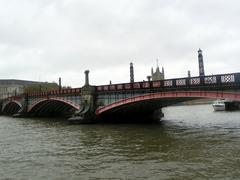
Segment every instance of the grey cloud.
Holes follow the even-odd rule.
[[[159,64],[165,66],[166,73],[168,78],[184,76],[189,68],[193,74],[198,75],[197,53],[198,47],[203,49],[206,73],[222,73],[234,71],[239,71],[238,62],[240,40],[238,34],[240,26],[237,18],[240,12],[238,2],[231,0],[227,1],[219,0],[204,1],[180,0],[167,1],[159,0],[134,0],[130,1],[126,0],[119,1],[107,0],[26,0],[21,1],[13,0],[2,0],[0,4],[0,76],[6,78],[22,78],[36,80],[40,75],[42,79],[52,81],[61,76],[67,85],[80,86],[83,82],[74,82],[78,79],[83,81],[83,70],[88,69],[93,70],[91,78],[95,84],[108,83],[107,74],[111,74],[112,82],[121,82],[128,81],[128,68],[130,60],[134,62],[136,71],[138,69],[143,72],[136,72],[138,81],[144,79],[149,74],[151,66],[155,66],[155,59],[159,58]]]

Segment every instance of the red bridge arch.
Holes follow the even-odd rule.
[[[6,102],[7,103],[3,106],[2,111],[5,113],[9,114],[13,114],[15,113],[22,108],[22,107],[21,103],[15,100],[10,101]]]
[[[104,106],[99,107],[96,111],[96,115],[99,115],[109,110],[125,105],[143,101],[160,99],[165,98],[217,98],[226,98],[232,100],[236,100],[240,101],[240,93],[236,92],[213,91],[212,91],[172,91],[168,92],[161,92],[144,94],[139,96],[136,96],[120,100]]]
[[[67,100],[63,98],[59,98],[55,97],[56,98],[44,98],[39,100],[35,102],[29,107],[28,112],[31,112],[32,110],[33,109],[40,104],[44,102],[50,101],[54,101],[61,102],[72,107],[77,110],[81,109],[80,108],[80,105],[77,104],[72,102],[72,101]]]

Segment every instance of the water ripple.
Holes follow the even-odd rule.
[[[214,113],[209,105],[203,106],[186,106],[172,107],[164,109],[165,117],[161,124],[144,124],[139,125],[135,124],[119,124],[81,125],[71,126],[62,120],[42,119],[15,119],[4,116],[0,117],[0,146],[1,150],[0,159],[0,173],[3,179],[112,179],[212,179],[237,179],[240,175],[240,159],[239,154],[240,148],[239,144],[240,140],[240,123],[239,118],[240,112],[224,113]]]

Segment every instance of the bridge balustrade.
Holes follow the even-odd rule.
[[[7,98],[8,101],[12,101],[21,99],[23,96],[22,95],[18,95],[16,96],[12,96]]]
[[[234,73],[230,74],[226,74],[212,75],[200,77],[192,77],[182,78],[170,79],[155,81],[147,81],[131,83],[114,84],[108,85],[97,86],[96,88],[97,92],[117,91],[130,90],[157,88],[165,88],[169,89],[184,88],[205,87],[220,86],[222,87],[232,85],[239,85],[240,83],[240,73]]]
[[[56,96],[60,95],[75,94],[80,94],[81,92],[81,88],[71,88],[73,89],[69,89],[55,90],[50,91],[38,92],[28,93],[28,96],[31,97],[41,97],[52,96],[56,95]]]
[[[124,91],[129,92],[127,91],[136,93],[144,91],[154,91],[163,90],[192,89],[196,89],[203,88],[207,89],[213,87],[221,87],[219,88],[234,86],[240,86],[240,73],[230,73],[232,74],[227,74],[211,75],[200,77],[199,76],[195,77],[180,78],[170,79],[155,81],[146,81],[131,83],[125,83],[106,85],[96,86],[96,92],[99,93],[106,93],[104,92],[116,93]],[[36,92],[9,97],[13,100],[22,98],[27,95],[30,98],[58,97],[77,96],[81,95],[81,88],[71,88],[67,89],[55,90],[52,91]]]

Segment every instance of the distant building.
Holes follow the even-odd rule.
[[[37,84],[41,82],[31,81],[20,80],[12,79],[3,79],[1,80],[0,78],[0,99],[4,99],[11,96],[19,94],[24,93],[24,87],[27,85]]]
[[[165,78],[164,72],[164,68],[162,66],[162,73],[160,70],[158,65],[155,72],[154,71],[152,67],[151,72],[151,77],[152,81],[160,80],[164,80]]]

